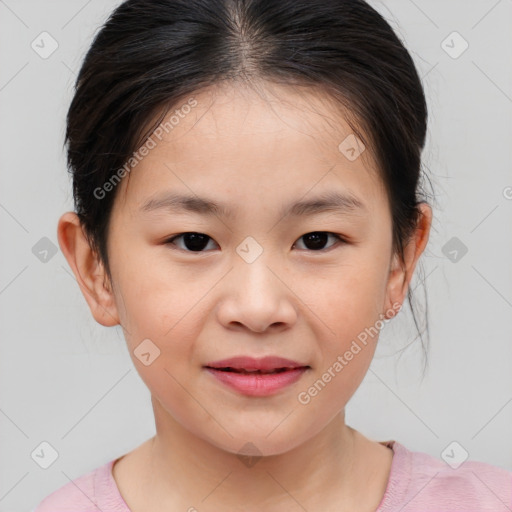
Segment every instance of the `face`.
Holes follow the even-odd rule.
[[[108,250],[113,282],[111,313],[122,325],[134,365],[151,392],[160,420],[166,417],[211,444],[236,454],[249,441],[264,455],[284,453],[318,434],[344,407],[361,382],[372,360],[383,318],[395,314],[405,295],[402,270],[392,252],[392,224],[387,196],[369,150],[363,151],[358,158],[342,143],[353,131],[331,101],[317,92],[275,87],[259,90],[223,87],[210,88],[194,95],[190,108],[179,105],[166,119],[168,130],[159,131],[146,155],[119,184],[108,233]],[[239,355],[259,359],[270,355],[294,361],[301,369],[270,377],[207,370],[207,365]],[[191,196],[195,201],[170,201],[170,195]],[[217,203],[218,207],[209,207],[199,200]]]

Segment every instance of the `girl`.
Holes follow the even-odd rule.
[[[410,55],[384,19],[363,0],[128,0],[118,7],[95,38],[80,71],[68,115],[66,137],[76,210],[60,217],[58,239],[96,321],[105,326],[122,326],[133,363],[151,393],[157,434],[137,448],[60,488],[40,503],[35,512],[79,512],[248,511],[411,511],[510,510],[512,506],[512,473],[478,461],[449,464],[424,453],[412,452],[396,440],[372,441],[345,423],[345,407],[368,371],[382,326],[397,314],[405,299],[418,261],[428,241],[433,212],[419,192],[421,155],[425,142],[427,111],[421,83]]]

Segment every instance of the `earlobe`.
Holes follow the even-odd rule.
[[[57,234],[60,247],[70,267],[96,321],[105,326],[114,326],[120,324],[113,293],[108,283],[108,279],[103,266],[96,254],[92,249],[82,229],[78,216],[73,212],[67,212],[59,218]]]
[[[386,306],[387,310],[394,309],[393,304],[403,304],[406,295],[418,261],[426,246],[429,238],[430,229],[432,221],[432,211],[429,205],[425,203],[421,203],[417,206],[421,214],[416,229],[408,242],[404,248],[404,256],[402,262],[397,253],[393,255],[387,284],[386,299]]]

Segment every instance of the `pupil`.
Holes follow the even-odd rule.
[[[206,246],[208,242],[208,236],[197,233],[188,233],[183,236],[185,244],[188,250],[195,251],[199,251],[203,250]]]
[[[307,235],[305,235],[306,240],[312,241],[314,243],[310,244],[309,245],[306,241],[305,244],[306,246],[311,249],[320,249],[325,245],[327,237],[327,233],[315,232]]]

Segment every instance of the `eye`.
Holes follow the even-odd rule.
[[[165,244],[177,246],[178,248],[187,252],[203,252],[209,241],[214,241],[208,235],[196,232],[187,232],[175,236],[165,241]],[[303,239],[307,250],[318,252],[326,249],[324,246],[330,236],[342,243],[347,243],[344,239],[338,235],[333,233],[317,231],[319,232],[314,232],[308,233],[299,238],[299,241]],[[181,239],[182,239],[184,247],[180,247],[175,241]],[[331,247],[336,244],[331,244],[327,249]]]
[[[183,238],[183,242],[185,246],[185,250],[189,252],[202,252],[204,248],[208,245],[208,241],[212,240],[209,236],[202,233],[192,232],[187,232],[175,236],[171,238],[164,243],[168,244],[177,245],[174,241]]]
[[[335,238],[342,243],[345,243],[345,240],[338,235],[333,233],[327,232],[323,232],[320,231],[308,233],[299,238],[299,241],[304,239],[305,244],[306,248],[317,252],[325,249],[323,246],[325,245],[329,236],[331,236]],[[327,248],[331,248],[334,244],[333,244]]]

